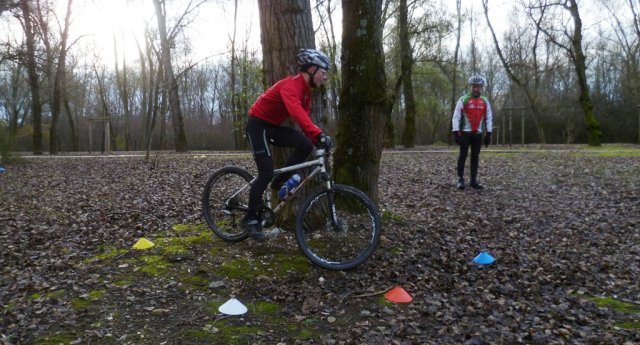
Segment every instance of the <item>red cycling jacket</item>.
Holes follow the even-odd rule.
[[[301,73],[297,75],[287,77],[277,82],[260,96],[252,106],[249,111],[249,115],[266,121],[275,125],[279,125],[290,117],[299,125],[302,130],[315,144],[316,138],[323,131],[315,125],[311,119],[310,113],[311,107],[311,89]]]

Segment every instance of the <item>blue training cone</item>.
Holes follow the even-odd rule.
[[[0,173],[4,173],[6,170],[4,167],[0,166]]]
[[[488,253],[486,252],[481,252],[472,260],[476,263],[483,265],[487,265],[491,264],[495,262],[495,258]]]

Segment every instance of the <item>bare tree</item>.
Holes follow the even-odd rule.
[[[337,138],[339,145],[334,156],[336,181],[353,185],[369,194],[374,200],[378,200],[378,189],[379,167],[383,144],[385,111],[388,111],[390,101],[385,89],[386,79],[382,38],[382,0],[355,0],[351,1],[343,1],[343,34],[342,38],[343,46],[341,64],[348,67],[342,69],[343,86],[340,101],[340,113]]]
[[[184,129],[184,123],[180,101],[179,87],[173,69],[171,55],[171,47],[173,44],[169,41],[175,39],[175,35],[171,35],[167,30],[166,21],[166,11],[165,0],[153,0],[155,8],[161,45],[161,61],[164,72],[164,85],[169,96],[169,107],[171,112],[174,135],[175,148],[177,152],[183,152],[187,151],[187,141]],[[192,7],[190,2],[189,7]]]
[[[20,8],[22,13],[21,22],[25,35],[26,50],[24,62],[27,70],[31,96],[31,119],[33,127],[32,149],[34,154],[38,155],[43,153],[42,118],[42,106],[40,98],[40,82],[37,69],[38,67],[36,59],[36,32],[34,26],[31,4],[30,0],[20,0]]]
[[[398,16],[401,62],[401,71],[402,77],[405,108],[405,125],[402,140],[403,147],[410,148],[415,146],[416,107],[413,92],[412,74],[413,66],[413,54],[410,41],[409,26],[409,15],[408,11],[407,0],[400,0]]]
[[[539,89],[540,79],[537,56],[540,32],[539,25],[544,15],[544,9],[539,17],[534,19],[537,29],[532,40],[533,44],[530,51],[533,65],[530,69],[532,70],[534,85],[530,89],[526,84],[527,76],[520,78],[512,67],[510,62],[506,59],[489,18],[489,11],[488,4],[489,0],[483,0],[482,3],[487,24],[490,30],[497,54],[505,70],[511,81],[517,85],[524,93],[530,108],[531,112],[538,134],[538,138],[541,143],[546,143],[546,139],[540,116],[540,109],[537,92]],[[514,61],[513,63],[521,66],[525,64],[525,61]],[[512,42],[513,46],[519,42]],[[514,36],[522,36],[519,33]],[[528,37],[523,39],[529,39]]]
[[[601,146],[601,132],[599,122],[595,115],[593,104],[590,93],[586,72],[587,68],[586,57],[583,50],[582,21],[580,14],[579,7],[576,0],[550,1],[552,0],[539,0],[529,7],[530,11],[530,16],[533,17],[534,11],[545,12],[551,7],[559,7],[569,12],[573,22],[573,31],[570,33],[568,28],[564,27],[561,32],[569,42],[567,43],[563,42],[552,32],[552,28],[543,27],[542,21],[535,21],[537,26],[546,36],[549,40],[567,52],[573,64],[576,73],[579,90],[579,102],[584,113],[585,123],[587,128],[588,142],[590,146]]]
[[[50,142],[49,147],[50,154],[57,154],[59,145],[58,138],[58,124],[60,116],[62,99],[63,101],[66,90],[66,64],[68,49],[68,42],[71,14],[72,0],[68,0],[66,12],[64,19],[64,23],[60,33],[60,39],[58,56],[53,84],[51,106],[51,119],[50,134],[49,138]]]
[[[338,109],[338,96],[341,92],[341,88],[340,75],[337,62],[338,56],[338,43],[335,36],[335,29],[333,21],[333,14],[336,8],[332,6],[332,0],[327,0],[325,1],[319,1],[316,7],[318,15],[320,19],[320,25],[323,30],[327,42],[320,42],[321,48],[325,49],[325,45],[332,66],[337,66],[329,71],[329,100],[330,104],[329,111],[329,118],[327,122],[331,122],[331,120],[337,120],[339,114]]]
[[[128,151],[132,149],[131,126],[131,101],[129,93],[128,77],[127,75],[128,71],[126,57],[122,55],[122,70],[120,70],[118,61],[119,57],[117,51],[117,41],[114,33],[114,53],[116,84],[120,100],[122,104],[124,114],[124,128],[125,150]]]

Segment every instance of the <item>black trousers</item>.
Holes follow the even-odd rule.
[[[471,182],[476,182],[478,168],[479,156],[481,148],[482,142],[482,133],[478,133],[462,132],[462,139],[460,147],[460,151],[457,166],[458,177],[462,179],[464,175],[465,164],[468,152],[470,146],[471,150],[470,168],[471,178]]]
[[[257,179],[251,188],[247,215],[247,219],[257,219],[257,209],[262,201],[262,196],[267,186],[274,176],[274,167],[272,153],[269,145],[285,147],[290,147],[295,149],[285,162],[285,166],[290,166],[304,162],[306,158],[311,152],[313,148],[312,141],[302,133],[292,128],[275,125],[252,116],[249,116],[246,127],[246,134],[252,149],[258,172]],[[281,186],[293,173],[279,175],[272,183],[275,186]]]

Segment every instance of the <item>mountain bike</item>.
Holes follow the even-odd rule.
[[[272,209],[271,191],[265,190],[263,203],[259,208],[259,220],[264,228],[272,226],[276,223],[276,215],[281,212],[284,206],[304,195],[308,195],[297,209],[295,225],[295,235],[299,248],[311,262],[326,269],[345,270],[353,268],[361,264],[371,256],[378,244],[381,233],[379,212],[372,200],[361,191],[351,186],[334,183],[330,177],[330,150],[319,148],[314,150],[312,160],[295,165],[274,170],[274,176],[289,172],[298,172],[303,177],[299,184],[282,200]],[[256,180],[247,170],[233,165],[216,170],[207,181],[202,198],[203,213],[208,225],[217,236],[226,241],[235,242],[245,240],[249,234],[242,228],[242,221],[247,212],[250,186]],[[306,193],[300,192],[308,185]],[[321,183],[311,184],[313,180]]]

